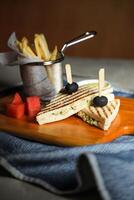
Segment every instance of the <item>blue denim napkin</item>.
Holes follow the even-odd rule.
[[[43,144],[36,142],[20,138],[1,131],[0,134],[0,165],[8,171],[15,177],[22,180],[39,185],[43,187],[48,190],[57,194],[68,194],[81,192],[89,190],[95,187],[100,194],[104,200],[134,200],[133,190],[134,191],[134,136],[124,136],[117,139],[110,143],[94,145],[90,145],[79,147],[62,147],[51,145]],[[116,95],[131,97],[134,97],[134,94],[119,92],[115,91]]]

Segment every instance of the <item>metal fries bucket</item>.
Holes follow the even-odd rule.
[[[44,68],[44,65],[41,65],[37,63],[28,63],[30,64],[21,65],[20,68],[20,73],[22,78],[24,91],[25,95],[30,96],[40,96],[40,97],[43,101],[47,101],[51,100],[51,99],[55,94],[54,88],[48,79],[46,71]]]
[[[73,45],[83,41],[87,39],[89,39],[95,36],[96,34],[96,32],[94,31],[89,31],[91,32],[87,32],[69,41],[65,43],[61,50],[58,54],[57,59],[53,61],[50,61],[44,62],[44,65],[46,69],[48,76],[48,77],[50,81],[54,87],[56,93],[60,91],[60,90],[63,86],[63,82],[62,67],[62,62],[64,59],[64,52],[66,49],[67,48]]]
[[[62,70],[62,63],[60,62],[47,66],[45,66],[47,72],[48,78],[53,86],[54,86],[55,92],[58,93],[63,86]]]
[[[25,94],[29,96],[35,95],[40,96],[42,100],[50,100],[54,95],[60,91],[63,86],[62,64],[62,62],[64,59],[64,52],[66,48],[73,45],[83,41],[87,39],[89,39],[95,36],[96,34],[95,30],[90,32],[87,32],[68,42],[66,42],[60,52],[58,52],[57,59],[52,61],[39,62],[35,63],[36,62],[30,63],[28,63],[24,65],[20,66],[21,77],[22,77],[24,89]]]

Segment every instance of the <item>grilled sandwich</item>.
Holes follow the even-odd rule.
[[[87,122],[88,124],[96,126],[104,130],[108,130],[112,122],[116,117],[119,110],[120,105],[120,101],[119,99],[115,99],[115,100],[109,102],[106,106],[102,107],[98,107],[90,106],[85,107],[85,108],[77,113],[78,116],[83,119],[83,121]]]
[[[77,92],[74,93],[70,95],[68,94],[60,94],[60,93],[53,98],[49,104],[48,104],[43,108],[42,108],[41,112],[38,113],[36,117],[37,122],[41,125],[42,124],[58,121],[64,119],[77,113],[89,105],[94,97],[98,95],[98,88],[97,84],[85,84],[87,85],[80,86]],[[107,96],[108,100],[110,101],[114,99],[114,95],[112,94],[113,90],[111,86],[109,84],[105,84],[105,86],[101,94]]]

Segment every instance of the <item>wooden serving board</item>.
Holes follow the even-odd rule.
[[[84,122],[80,119],[74,116],[70,117],[67,119],[61,121],[43,125],[38,125],[37,123],[31,122],[30,122],[26,119],[22,120],[18,120],[13,118],[8,117],[4,114],[0,114],[0,130],[6,131],[17,136],[30,139],[30,140],[34,140],[39,141],[45,143],[55,144],[65,146],[79,146],[93,144],[109,142],[122,135],[127,134],[134,134],[134,99],[122,98],[120,98],[121,102],[120,110],[115,120],[108,131],[104,131],[92,126],[91,126]],[[0,100],[0,108],[2,109],[3,105],[9,100],[6,98],[4,98]]]

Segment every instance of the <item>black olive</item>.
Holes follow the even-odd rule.
[[[59,92],[59,93],[64,94],[68,93],[67,92],[65,88],[62,88]]]
[[[93,100],[93,106],[98,107],[102,107],[106,105],[107,105],[108,101],[107,97],[105,96],[96,96]]]
[[[73,84],[67,83],[67,86],[66,84],[65,89],[67,93],[67,94],[71,94],[77,91],[79,86],[78,85],[76,82],[71,83]]]

